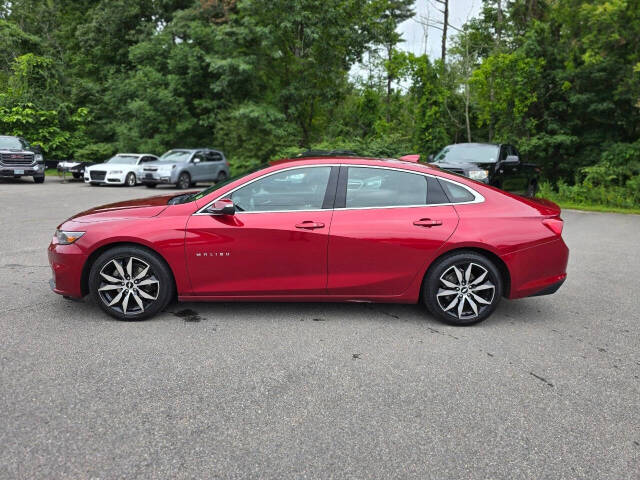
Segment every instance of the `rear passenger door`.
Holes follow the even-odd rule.
[[[223,164],[223,157],[219,152],[215,151],[208,151],[206,154],[207,176],[206,181],[215,181],[218,177],[219,172]]]
[[[453,233],[458,223],[458,217],[437,180],[432,177],[409,171],[380,167],[358,166],[341,167],[335,206],[329,239],[328,266],[328,294],[361,297],[397,296],[405,292],[415,279],[438,254],[439,250]]]

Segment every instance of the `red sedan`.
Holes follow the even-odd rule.
[[[548,201],[523,198],[429,166],[407,161],[344,157],[283,161],[196,193],[161,196],[106,205],[76,215],[59,226],[49,248],[53,290],[61,295],[78,298],[90,294],[105,312],[121,320],[141,320],[160,312],[176,295],[179,301],[323,301],[423,303],[432,314],[449,324],[468,325],[484,320],[495,310],[502,296],[512,299],[554,293],[565,280],[569,251],[561,236],[563,224],[558,206]]]

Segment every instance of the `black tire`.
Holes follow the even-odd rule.
[[[79,179],[81,178],[81,174],[79,173],[72,172],[72,175],[74,179]]]
[[[133,172],[129,172],[125,178],[125,183],[124,181],[125,186],[130,187],[134,187],[136,184],[137,183],[135,174]]]
[[[179,175],[176,186],[180,189],[188,189],[191,183],[191,178],[188,172],[183,172]]]
[[[226,172],[222,171],[218,174],[216,181],[216,183],[219,183],[224,181],[228,178]]]
[[[422,294],[424,303],[429,311],[440,320],[453,326],[467,326],[483,321],[493,313],[499,304],[503,291],[503,282],[500,272],[494,262],[485,256],[471,251],[460,251],[445,256],[436,261],[428,270],[424,280]],[[469,265],[473,265],[469,273],[469,279],[466,278],[467,269]],[[473,292],[469,292],[469,286],[477,283]],[[457,276],[454,267],[461,273],[461,279]],[[462,301],[462,311],[458,310]],[[476,313],[471,305],[475,305]]]
[[[156,188],[157,184],[153,183],[145,183],[145,186],[148,188]]]
[[[33,177],[34,183],[39,184],[41,184],[45,182],[45,176],[36,176],[38,177]]]
[[[89,287],[92,298],[107,314],[119,320],[130,321],[144,320],[153,316],[165,308],[173,297],[174,287],[173,277],[169,269],[162,259],[155,253],[145,248],[136,246],[120,246],[108,250],[101,254],[92,265],[89,275]],[[114,261],[118,263],[125,275],[124,279],[119,273]],[[130,277],[127,265],[133,258]],[[143,303],[142,308],[135,300],[135,296]],[[143,286],[133,282],[151,282]],[[101,272],[117,282],[109,281]],[[143,293],[150,297],[156,297],[152,299],[144,298]],[[113,306],[109,306],[110,301],[116,301]],[[140,280],[134,279],[144,273]],[[100,291],[100,288],[111,287],[111,288]],[[145,264],[149,267],[144,274]],[[127,305],[123,303],[128,296]],[[121,294],[121,298],[115,298]]]
[[[525,195],[530,198],[534,198],[535,197],[538,190],[538,187],[537,182],[533,181],[534,182],[531,182],[527,188],[526,194]]]

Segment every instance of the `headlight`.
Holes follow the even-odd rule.
[[[488,178],[488,170],[473,170],[469,171],[469,178],[480,181]]]
[[[43,156],[42,154],[36,154],[34,157],[36,162],[42,162],[44,161]]]
[[[111,174],[121,174],[124,172],[121,170],[117,170],[109,172]]]
[[[64,245],[68,245],[74,243],[86,233],[84,232],[80,232],[56,230],[55,235],[57,239],[59,244]]]

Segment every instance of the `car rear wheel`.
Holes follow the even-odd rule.
[[[216,183],[219,183],[224,181],[227,179],[227,175],[226,172],[222,171],[218,174],[216,181]]]
[[[81,174],[76,172],[72,172],[72,175],[74,179],[79,179],[81,178]]]
[[[136,185],[136,177],[134,173],[133,172],[129,172],[131,173],[128,173],[125,179],[125,185],[129,187],[132,187]]]
[[[155,254],[143,248],[137,247],[115,247],[102,254],[93,264],[89,274],[90,290],[92,297],[106,313],[117,319],[130,321],[147,319],[160,311],[170,302],[173,291],[173,282],[171,274],[165,263]]]
[[[177,183],[177,187],[181,189],[188,189],[191,183],[191,178],[188,172],[182,172],[179,176]]]
[[[489,317],[495,310],[502,296],[502,280],[499,270],[489,258],[474,252],[459,252],[444,257],[436,261],[429,270],[423,284],[423,299],[429,311],[435,316],[446,323],[457,326],[465,326],[475,324]]]

